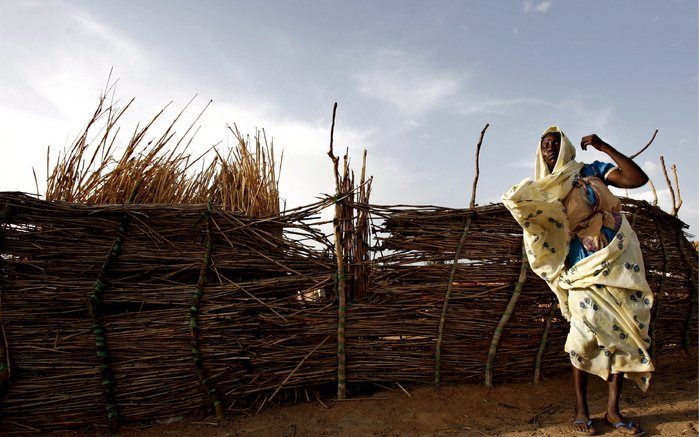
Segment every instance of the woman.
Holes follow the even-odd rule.
[[[648,177],[634,162],[594,135],[583,137],[581,143],[583,151],[590,146],[609,155],[616,165],[601,163],[584,164],[575,161],[575,148],[559,128],[553,125],[544,132],[538,147],[534,181],[527,178],[503,195],[503,202],[523,229],[525,246],[531,269],[546,281],[557,296],[562,314],[571,324],[564,350],[569,354],[573,368],[576,396],[576,411],[573,428],[578,434],[593,435],[596,431],[590,419],[586,396],[587,374],[592,373],[608,381],[609,397],[604,419],[622,433],[640,436],[645,434],[639,425],[623,417],[618,406],[624,377],[636,382],[643,392],[647,391],[653,366],[648,353],[651,341],[648,332],[653,297],[645,278],[644,266],[637,237],[626,219],[620,212],[620,202],[609,190],[607,185],[623,188],[635,188],[647,183]]]

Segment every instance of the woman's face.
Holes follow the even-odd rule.
[[[541,152],[544,160],[550,171],[553,169],[558,158],[559,152],[560,150],[561,138],[560,134],[556,132],[546,134],[542,139],[541,144]]]

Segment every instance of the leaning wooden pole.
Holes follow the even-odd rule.
[[[692,358],[696,358],[692,345],[690,333],[691,329],[693,326],[692,322],[697,303],[697,297],[698,287],[696,279],[696,272],[685,250],[685,238],[681,228],[678,228],[678,234],[677,241],[679,246],[679,250],[682,260],[686,267],[690,276],[691,289],[690,296],[690,304],[684,325],[683,346],[686,353]],[[693,255],[697,254],[693,251]]]
[[[513,312],[526,279],[527,274],[528,260],[524,244],[522,244],[521,259],[521,266],[520,271],[516,285],[507,307],[500,320],[494,332],[489,350],[485,367],[485,384],[487,388],[492,388],[492,369],[495,359],[501,335]]]
[[[336,186],[335,207],[335,215],[333,221],[335,254],[337,265],[337,271],[336,275],[337,281],[338,313],[337,342],[337,399],[345,399],[346,384],[345,375],[346,362],[345,359],[345,339],[346,297],[344,270],[344,263],[342,245],[342,234],[341,230],[342,222],[342,205],[339,199],[341,195],[341,188],[340,177],[338,168],[339,162],[339,157],[335,156],[333,149],[334,130],[336,117],[337,103],[333,106],[332,120],[330,136],[330,144],[328,155],[331,159],[333,163]]]
[[[470,216],[466,219],[466,224],[463,231],[455,252],[454,259],[447,284],[447,287],[440,316],[436,341],[434,365],[434,384],[439,385],[441,381],[441,348],[443,340],[443,336],[446,317],[448,306],[451,296],[451,292],[458,263],[464,243],[469,233],[472,217]]]
[[[539,384],[541,379],[541,367],[543,359],[543,356],[548,338],[548,336],[551,326],[553,317],[557,308],[556,303],[552,302],[545,324],[544,330],[541,338],[539,347],[535,361],[535,368],[533,380],[534,384]]]
[[[468,215],[465,225],[454,255],[454,260],[451,268],[439,321],[435,347],[434,364],[434,381],[435,385],[439,385],[441,381],[441,348],[443,341],[443,337],[447,311],[451,296],[451,292],[458,263],[464,244],[469,233],[472,220],[472,216]],[[471,210],[475,207],[475,201],[476,191],[479,174],[479,156],[481,147],[485,132],[489,126],[487,123],[481,132],[476,148],[475,167],[475,172],[470,203]]]
[[[651,340],[651,359],[657,364],[657,353],[656,330],[656,324],[660,314],[661,303],[663,299],[664,293],[665,281],[667,274],[669,258],[668,259],[667,249],[663,235],[662,230],[657,222],[655,227],[663,257],[663,262],[662,273],[660,277],[658,292],[654,294],[653,312],[650,323],[649,329],[649,333]]]
[[[12,376],[12,370],[9,352],[9,346],[4,326],[2,303],[2,298],[3,290],[0,286],[0,400],[9,386],[10,380]],[[0,232],[2,229],[3,225],[10,222],[11,209],[9,205],[5,205],[0,211]],[[3,269],[2,263],[5,261],[0,256],[0,273]],[[0,242],[4,241],[0,233]]]

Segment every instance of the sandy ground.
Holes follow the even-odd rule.
[[[408,388],[409,396],[400,389],[379,391],[367,397],[342,401],[324,400],[288,406],[271,407],[254,416],[236,418],[218,424],[212,419],[191,419],[168,425],[139,426],[123,426],[116,435],[123,436],[324,436],[561,436],[573,435],[570,427],[574,403],[572,379],[568,374],[545,379],[541,384],[522,383],[500,384],[490,391],[480,385],[469,384],[445,386],[438,391],[431,387]],[[677,436],[693,436],[698,434],[698,394],[697,361],[679,355],[662,355],[650,389],[645,395],[634,385],[626,380],[622,401],[623,414],[639,420],[648,435]],[[603,414],[606,406],[606,383],[597,377],[591,377],[589,399],[592,416],[599,435],[621,435],[617,430],[604,424]]]

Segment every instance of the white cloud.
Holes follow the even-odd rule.
[[[681,220],[691,226],[691,229],[695,230],[699,224],[699,205],[696,199],[683,199],[683,203],[679,211],[678,215]],[[661,188],[661,186],[666,186],[662,176],[653,180],[656,188],[657,202],[657,206],[668,213],[672,214],[672,197],[668,188]],[[650,185],[646,185],[638,189],[627,190],[611,187],[611,191],[618,196],[626,196],[628,190],[628,197],[635,199],[647,201],[652,204],[655,198]]]
[[[575,98],[556,101],[533,97],[501,98],[481,98],[473,97],[456,105],[456,112],[462,115],[485,114],[495,114],[499,115],[513,113],[525,109],[537,108],[543,118],[549,114],[565,114],[565,119],[551,120],[552,124],[565,121],[577,126],[585,126],[585,129],[591,129],[599,132],[604,131],[608,128],[612,120],[613,108],[605,103],[593,103],[583,98]]]
[[[536,4],[533,0],[525,0],[524,3],[523,9],[525,13],[533,12],[546,13],[551,8],[552,4],[552,0],[544,0]]]
[[[550,0],[545,0],[547,1],[543,1],[536,6],[536,9],[538,12],[545,13],[549,10],[552,5],[552,1]]]
[[[599,132],[607,131],[612,120],[613,108],[610,106],[602,104],[594,104],[582,98],[565,99],[558,104],[557,108],[561,110],[570,112],[574,119],[576,125],[581,126],[585,126],[585,128]]]
[[[123,146],[139,122],[146,122],[172,99],[173,103],[150,132],[154,136],[160,134],[201,85],[196,78],[188,78],[163,59],[151,53],[141,44],[79,9],[58,2],[36,9],[25,6],[12,8],[12,14],[0,18],[0,25],[9,29],[11,39],[27,42],[0,73],[0,146],[3,158],[0,162],[0,190],[36,191],[31,167],[36,167],[40,193],[45,190],[47,145],[52,145],[52,159],[70,143],[83,127],[92,113],[111,66],[116,66],[114,75],[126,78],[119,82],[117,95],[127,99],[135,95],[137,99],[120,122],[121,130],[115,146]],[[235,144],[225,125],[236,123],[242,133],[253,135],[256,128],[265,128],[269,139],[274,139],[277,158],[285,151],[279,190],[290,208],[311,202],[322,192],[334,190],[331,162],[327,156],[330,120],[308,120],[290,116],[269,96],[257,92],[245,94],[237,92],[235,102],[226,99],[214,101],[198,124],[202,126],[188,151],[195,156],[217,143],[223,148]],[[361,149],[372,145],[372,129],[358,130],[341,122],[335,132],[336,154],[341,155],[349,145],[355,169],[361,164]],[[11,26],[11,21],[19,21],[23,15],[30,15],[33,21],[52,37],[39,41],[28,38],[27,29]],[[175,130],[181,135],[207,102],[210,96],[201,96],[185,113]]]
[[[410,128],[414,128],[421,127],[422,125],[422,123],[412,119],[408,119],[403,121],[403,125],[404,125]]]
[[[118,31],[99,22],[86,13],[64,4],[56,2],[43,4],[22,3],[12,4],[0,17],[0,24],[7,40],[23,41],[6,54],[7,59],[0,73],[0,118],[3,124],[0,130],[0,147],[4,159],[0,161],[0,189],[35,191],[31,168],[36,166],[40,192],[44,190],[46,150],[48,145],[61,148],[67,145],[84,125],[94,108],[99,93],[104,87],[110,67],[116,64],[123,66],[123,71],[136,81],[149,76],[152,57],[147,55],[138,44]],[[35,38],[36,29],[40,29],[45,38]],[[30,28],[20,25],[30,21],[34,25]],[[138,115],[145,120],[144,114]]]
[[[401,50],[389,49],[383,49],[376,54],[368,67],[352,74],[356,89],[359,93],[392,106],[403,115],[410,117],[415,117],[423,115],[439,107],[444,107],[449,100],[461,89],[461,84],[464,79],[463,75],[448,71],[431,68],[427,64],[419,62]]]
[[[278,160],[283,149],[284,154],[280,181],[280,192],[290,208],[311,202],[322,192],[334,191],[334,184],[331,161],[326,154],[329,147],[330,120],[316,120],[310,121],[288,117],[275,110],[259,111],[229,102],[216,103],[204,121],[211,131],[222,133],[226,123],[231,124],[235,121],[241,131],[251,133],[258,127],[265,127],[268,139],[273,141]],[[371,149],[373,131],[360,131],[344,124],[337,127],[334,134],[334,150],[336,155],[341,156],[345,153],[346,147],[350,148],[351,165],[358,171],[361,165],[361,148]],[[223,145],[233,145],[234,140],[231,135],[227,135]]]
[[[526,160],[521,160],[509,162],[507,165],[509,167],[519,168],[534,169],[535,167],[535,163],[534,159],[530,159]]]
[[[646,172],[649,177],[655,176],[660,174],[660,166],[655,162],[650,160],[646,160],[641,164],[641,168]]]
[[[462,102],[457,105],[457,112],[463,115],[482,114],[504,114],[509,112],[518,107],[532,105],[555,106],[555,104],[538,98],[532,98],[525,97],[521,98],[492,98],[480,100],[472,99],[476,101]]]

